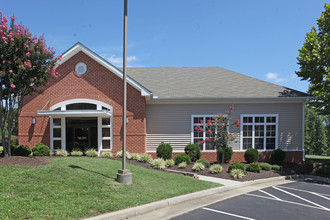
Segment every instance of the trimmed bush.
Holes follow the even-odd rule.
[[[118,151],[116,154],[116,156],[122,158],[123,154],[122,151]],[[130,154],[127,150],[126,153],[126,158],[130,157]]]
[[[246,169],[246,171],[258,173],[260,173],[261,169],[260,165],[256,163],[252,163],[248,164],[248,165]]]
[[[30,155],[31,153],[31,151],[29,147],[27,146],[22,145],[18,147],[17,147],[15,151],[15,155],[18,156],[26,156],[26,157]]]
[[[82,156],[83,154],[83,152],[78,150],[75,150],[71,152],[71,156]]]
[[[174,157],[175,164],[180,164],[182,162],[187,162],[185,163],[190,164],[191,160],[189,156],[186,154],[182,153],[177,155]]]
[[[86,156],[91,157],[97,157],[98,156],[98,152],[94,149],[90,149],[85,152]]]
[[[195,171],[201,171],[205,169],[205,167],[203,163],[199,163],[197,162],[193,165],[192,169]]]
[[[166,163],[163,158],[158,158],[156,159],[151,161],[152,167],[158,169],[165,169],[166,167]]]
[[[241,178],[245,176],[245,174],[243,170],[239,169],[232,169],[230,173],[232,177],[240,179]]]
[[[19,146],[11,144],[10,149],[11,147],[11,154],[12,156],[16,156],[16,151],[18,147]]]
[[[64,157],[68,156],[68,152],[65,150],[60,150],[56,152],[56,155],[59,156],[63,156]]]
[[[157,158],[162,158],[165,159],[163,160],[172,159],[172,148],[170,144],[166,144],[163,142],[161,142],[157,148],[156,152],[157,154]]]
[[[245,171],[245,167],[244,164],[243,164],[239,162],[233,162],[229,164],[228,172],[232,172],[230,171],[234,169],[239,169],[243,171]]]
[[[136,153],[132,153],[130,154],[131,158],[129,159],[134,160],[139,160],[137,159],[141,156],[140,155]]]
[[[246,150],[244,154],[245,161],[248,163],[253,163],[257,161],[259,157],[258,152],[256,149],[250,148]]]
[[[105,152],[102,152],[101,156],[104,157],[108,158],[113,157],[113,156],[112,152],[108,151],[103,151]]]
[[[282,170],[281,166],[277,165],[273,165],[272,168],[272,170],[281,171]]]
[[[196,161],[196,162],[204,164],[205,167],[209,167],[210,166],[210,162],[206,159],[200,159]]]
[[[323,164],[322,166],[316,169],[316,171],[315,171],[317,175],[326,177],[330,177],[330,164]]]
[[[215,173],[221,173],[223,169],[223,167],[219,164],[213,164],[210,168],[210,172],[214,174]]]
[[[146,163],[148,163],[152,161],[152,156],[147,153],[143,153],[145,154],[141,154],[138,160],[141,162]]]
[[[270,164],[266,163],[261,163],[260,166],[262,170],[270,171],[272,168],[272,166]]]
[[[3,146],[0,146],[0,154],[2,154],[3,150]]]
[[[166,167],[171,167],[175,165],[175,163],[173,159],[169,159],[165,161],[166,163]]]
[[[39,143],[35,145],[36,146],[32,148],[33,157],[34,156],[50,156],[50,151],[49,147],[41,143]]]
[[[182,169],[186,167],[187,165],[187,163],[186,162],[182,162],[177,166]]]
[[[233,155],[233,152],[232,147],[226,147],[224,151],[225,153],[225,162],[229,162],[231,159]],[[217,156],[218,154],[218,159],[221,163],[222,159],[222,154],[223,150],[220,146],[218,149]]]
[[[187,154],[190,158],[193,163],[194,162],[200,159],[202,155],[201,150],[200,152],[200,147],[194,144],[190,144],[186,145],[184,149],[186,155]]]
[[[275,163],[276,164],[280,164],[285,159],[286,155],[285,151],[284,151],[280,149],[275,149],[277,150],[273,150],[271,153],[271,161]]]

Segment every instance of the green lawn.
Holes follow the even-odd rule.
[[[306,162],[313,163],[330,163],[330,156],[326,156],[312,155],[305,155]]]
[[[0,219],[21,219],[77,219],[83,217],[94,216],[103,213],[140,205],[175,196],[219,186],[218,184],[201,181],[185,176],[166,173],[135,166],[128,164],[127,166],[133,174],[133,185],[124,185],[116,182],[115,180],[118,169],[121,169],[121,162],[102,158],[72,157],[66,158],[53,158],[50,165],[35,167],[12,166],[0,167]]]

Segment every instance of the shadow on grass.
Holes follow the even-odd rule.
[[[102,173],[91,170],[86,169],[82,167],[74,165],[69,165],[69,167],[75,169],[79,169],[93,173],[101,175],[101,176],[115,180],[116,178],[102,174]]]

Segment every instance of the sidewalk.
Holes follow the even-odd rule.
[[[169,219],[204,206],[230,198],[253,191],[271,186],[288,183],[291,180],[287,180],[284,176],[265,179],[261,179],[253,181],[242,182],[234,181],[211,177],[199,176],[200,180],[215,182],[223,184],[224,186],[201,191],[154,202],[140,206],[109,213],[90,218],[87,220],[102,220],[109,219],[113,220],[128,219],[140,220],[157,219]]]

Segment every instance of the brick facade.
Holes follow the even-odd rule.
[[[50,122],[49,117],[40,116],[36,115],[38,110],[49,110],[50,107],[61,102],[72,99],[90,99],[100,101],[113,106],[113,151],[116,152],[120,150],[122,146],[122,79],[84,53],[80,51],[56,69],[62,75],[56,79],[52,78],[48,83],[43,93],[25,97],[21,114],[18,121],[19,125],[19,144],[28,146],[31,148],[40,142],[50,146]],[[146,106],[145,99],[137,89],[127,83],[127,115],[129,121],[127,125],[127,150],[131,152],[136,152],[141,153],[145,152],[146,126]],[[75,73],[74,69],[76,64],[83,61],[87,66],[87,72],[81,76]],[[32,126],[32,116],[36,117],[36,124]]]

